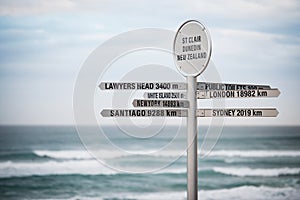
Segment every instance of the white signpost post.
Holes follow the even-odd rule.
[[[279,114],[276,108],[234,108],[212,109],[197,109],[197,99],[232,98],[250,98],[273,97],[278,97],[281,92],[277,89],[273,89],[267,85],[236,84],[226,83],[197,82],[197,76],[201,74],[206,68],[210,60],[212,49],[211,40],[207,29],[199,21],[191,20],[184,23],[179,29],[176,34],[173,45],[174,55],[174,60],[180,73],[186,77],[187,83],[176,82],[103,82],[98,86],[102,90],[162,90],[157,92],[148,92],[144,93],[144,99],[134,99],[132,103],[134,109],[103,109],[100,114],[104,117],[187,117],[187,200],[198,200],[198,170],[197,139],[197,117],[275,117]]]

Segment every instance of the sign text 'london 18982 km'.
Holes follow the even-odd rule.
[[[206,90],[208,91],[202,90],[198,90],[196,93],[196,98],[199,99],[203,99],[222,98],[251,98],[272,97],[277,97],[280,95],[280,91],[277,89],[271,89],[263,90],[259,89],[261,90]],[[144,94],[144,98],[149,99],[186,99],[186,93],[184,92],[145,92]]]

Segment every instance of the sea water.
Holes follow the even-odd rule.
[[[74,127],[62,126],[0,126],[0,199],[86,199],[125,200],[186,199],[186,154],[182,153],[182,149],[175,149],[164,152],[160,145],[169,140],[168,134],[173,132],[174,128],[170,127],[164,130],[166,136],[155,140],[144,140],[143,148],[153,149],[160,148],[161,154],[150,155],[146,156],[138,154],[131,155],[125,154],[116,154],[110,150],[106,150],[104,145],[98,148],[103,152],[103,157],[118,166],[144,167],[150,169],[157,164],[172,160],[170,165],[151,173],[131,173],[114,169],[114,166],[108,167],[91,156],[84,147]],[[300,199],[300,127],[269,127],[224,127],[222,134],[213,150],[207,156],[203,157],[199,154],[198,183],[199,199],[259,199],[263,200],[274,199]],[[107,126],[105,131],[110,133],[117,144],[137,149],[143,147],[135,144],[135,140],[122,137],[118,130]],[[203,134],[207,130],[199,128],[199,149],[203,140]],[[186,143],[186,138],[184,134],[175,141],[178,145]]]

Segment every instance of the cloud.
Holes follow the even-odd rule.
[[[31,15],[52,14],[71,12],[83,12],[99,14],[119,14],[134,17],[139,14],[144,14],[143,18],[146,18],[150,13],[150,17],[157,17],[166,16],[179,18],[177,16],[192,16],[199,15],[207,19],[224,19],[224,17],[228,20],[249,22],[249,20],[259,24],[261,19],[268,20],[276,19],[282,22],[287,20],[297,22],[300,16],[300,2],[296,0],[274,1],[270,2],[269,0],[252,1],[246,0],[234,0],[230,1],[218,0],[205,1],[201,0],[197,1],[191,0],[183,1],[175,0],[158,1],[136,0],[125,0],[120,3],[120,2],[108,0],[54,0],[50,1],[30,0],[20,0],[18,1],[2,0],[0,8],[0,15],[13,16]],[[165,17],[160,20],[170,20]]]
[[[130,0],[119,1],[102,0],[98,1],[68,0],[41,1],[35,0],[15,1],[1,0],[0,5],[0,93],[2,97],[0,104],[0,109],[3,114],[0,122],[11,123],[34,121],[34,116],[38,116],[39,123],[50,123],[54,119],[63,122],[69,122],[72,117],[71,108],[66,111],[66,116],[61,118],[53,112],[70,106],[74,81],[80,66],[94,48],[111,37],[125,31],[143,27],[152,27],[169,28],[175,31],[183,21],[190,19],[197,19],[207,25],[211,33],[213,42],[213,58],[217,68],[226,81],[265,83],[277,86],[283,91],[282,97],[287,96],[282,106],[283,111],[289,111],[289,105],[296,105],[298,94],[290,95],[289,91],[296,91],[299,84],[300,40],[300,2],[295,0],[277,1],[249,1],[243,0],[223,1],[219,0],[203,1],[174,1],[170,0],[162,1]],[[38,109],[45,109],[45,112],[49,113],[47,119],[42,119],[37,113],[36,105],[39,105]],[[20,107],[14,106],[20,98],[24,100]],[[20,82],[25,89],[22,94],[19,91]],[[48,91],[55,91],[55,95],[46,95]],[[55,101],[52,96],[59,96],[59,101]],[[124,41],[125,45],[130,43],[129,41]],[[284,123],[290,119],[282,119]],[[158,39],[149,37],[152,41]],[[8,113],[13,113],[7,119]],[[114,75],[120,71],[115,70]],[[29,96],[26,90],[30,91]],[[15,119],[16,115],[21,116]],[[22,114],[18,114],[21,109]]]
[[[256,31],[239,30],[229,29],[212,29],[217,50],[222,56],[242,56],[245,58],[249,58],[249,60],[260,60],[261,63],[272,63],[272,67],[282,65],[288,61],[299,61],[300,43],[300,37],[292,37],[285,35],[274,33],[267,33]]]
[[[115,14],[120,13],[127,13],[131,10],[135,10],[135,13],[139,11],[144,12],[153,13],[153,9],[147,9],[156,5],[161,8],[160,4],[164,6],[170,6],[172,1],[162,2],[153,2],[145,0],[125,0],[121,2],[106,0],[54,0],[50,1],[30,0],[19,0],[19,1],[1,0],[0,15],[16,16],[29,15],[51,14],[69,12],[87,12],[104,13],[114,12]]]
[[[71,0],[57,0],[47,1],[31,0],[21,1],[23,0],[18,1],[2,0],[1,2],[0,11],[0,15],[9,15],[13,16],[28,15],[32,15],[43,14],[51,12],[59,12],[63,11],[70,10],[74,7],[74,2],[73,4]]]
[[[199,1],[195,2],[195,1],[190,0],[185,4],[189,12],[198,13],[199,12],[210,15],[219,16],[220,18],[224,17],[228,18],[241,20],[250,18],[254,20],[260,18],[267,18],[269,19],[275,16],[281,16],[282,20],[291,19],[291,17],[296,18],[300,16],[300,5],[299,1],[295,0],[275,1],[270,2],[269,0],[252,1],[246,0],[237,0],[227,1],[219,0],[203,1]]]

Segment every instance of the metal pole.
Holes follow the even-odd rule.
[[[196,86],[197,78],[192,76],[187,76],[187,98],[189,102],[190,105],[188,110],[187,125],[187,199],[190,200],[197,200],[198,198],[198,166],[197,159],[198,161],[197,152],[197,124],[196,111],[197,107],[196,92]]]

